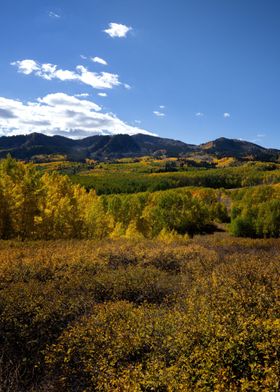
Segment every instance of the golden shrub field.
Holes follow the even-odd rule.
[[[125,391],[279,391],[280,367],[279,355],[280,331],[279,308],[279,279],[280,239],[247,239],[233,238],[223,232],[189,239],[163,237],[163,240],[127,239],[34,241],[25,242],[13,240],[0,241],[0,391],[74,391]]]

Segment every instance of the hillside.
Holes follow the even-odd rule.
[[[93,136],[82,139],[75,140],[60,136],[54,136],[52,137],[37,133],[33,133],[28,135],[22,135],[7,137],[6,136],[0,137],[0,158],[4,158],[9,154],[18,159],[29,160],[39,155],[45,155],[60,154],[66,156],[67,159],[75,161],[81,161],[87,158],[102,160],[126,157],[153,156],[165,155],[170,157],[187,156],[194,156],[198,154],[217,156],[218,158],[227,157],[249,160],[278,161],[280,156],[280,151],[275,149],[267,149],[253,143],[232,139],[221,138],[201,145],[195,145],[189,144],[176,140],[151,136],[140,134],[132,136],[122,134],[111,136]]]
[[[280,151],[275,149],[267,149],[256,144],[249,142],[241,140],[233,139],[228,139],[223,137],[215,140],[201,145],[200,148],[209,154],[213,154],[219,157],[231,156],[236,158],[258,160],[278,160]]]

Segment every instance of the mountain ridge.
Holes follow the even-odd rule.
[[[198,145],[190,144],[177,140],[141,134],[131,135],[122,134],[112,135],[97,135],[91,136],[81,139],[71,139],[60,135],[49,136],[39,133],[32,133],[27,135],[5,136],[0,137],[0,158],[4,158],[8,154],[18,159],[26,160],[30,160],[39,155],[47,155],[60,154],[66,156],[68,160],[81,161],[88,158],[100,160],[113,159],[127,157],[137,157],[146,155],[151,156],[158,156],[165,155],[169,157],[192,156],[196,154],[201,154],[215,156],[218,158],[231,157],[243,160],[253,160],[276,161],[280,161],[280,150],[270,148],[266,148],[251,142],[235,139],[231,139],[223,137]]]

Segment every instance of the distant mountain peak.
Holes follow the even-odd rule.
[[[125,157],[131,157],[163,155],[176,157],[197,154],[206,154],[216,156],[220,158],[225,157],[232,157],[240,159],[250,159],[270,161],[279,160],[280,155],[280,151],[275,149],[267,149],[251,142],[235,139],[230,139],[223,137],[217,139],[197,146],[177,140],[142,134],[130,135],[125,134],[107,135],[102,136],[96,135],[76,140],[57,135],[53,136],[48,136],[38,133],[32,133],[27,135],[21,135],[8,137],[6,136],[0,137],[0,158],[5,157],[9,153],[16,158],[25,160],[29,160],[38,155],[42,155],[59,154],[64,155],[70,160],[82,160],[89,158],[104,160]]]

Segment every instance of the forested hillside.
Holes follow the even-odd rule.
[[[220,157],[233,157],[246,160],[279,161],[280,157],[280,151],[276,149],[271,149],[262,147],[253,143],[232,139],[221,138],[201,145],[195,145],[182,142],[182,141],[140,134],[130,136],[125,134],[109,135],[96,135],[76,140],[61,136],[56,135],[51,137],[40,133],[32,133],[27,135],[7,136],[0,137],[0,158],[5,158],[9,153],[15,158],[25,160],[45,160],[48,155],[60,155],[69,160],[76,161],[83,161],[88,158],[104,161],[124,157],[133,157],[150,156],[155,157],[164,155],[170,157],[205,155]]]

